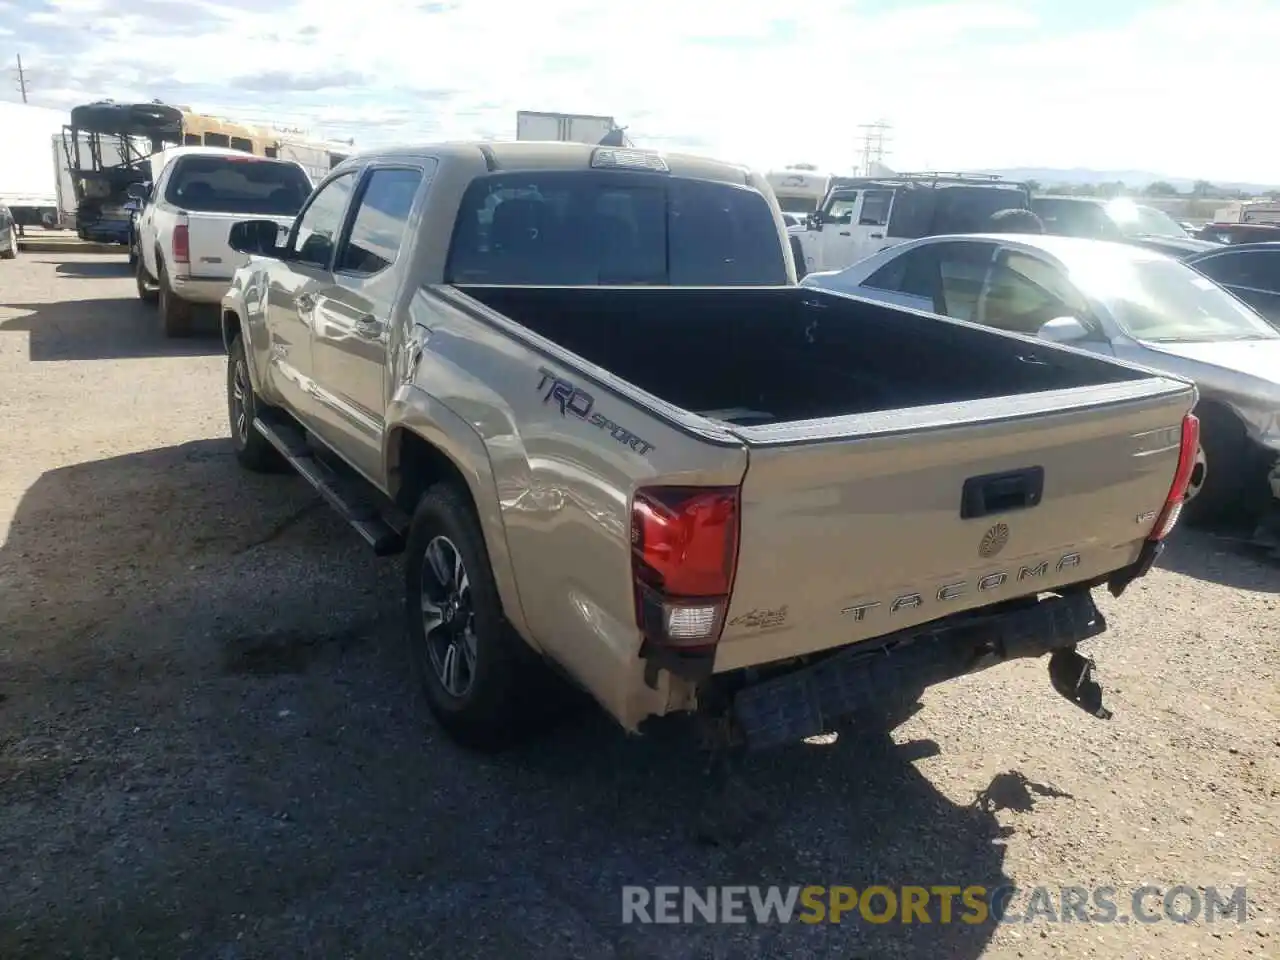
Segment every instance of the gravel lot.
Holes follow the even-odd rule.
[[[762,816],[751,837],[732,847],[700,844],[690,826],[705,790],[699,753],[680,742],[628,739],[594,711],[534,746],[497,759],[467,755],[440,736],[409,688],[399,622],[398,561],[375,561],[297,478],[248,476],[236,468],[226,437],[221,346],[214,337],[178,345],[161,340],[154,312],[138,303],[123,257],[29,254],[0,268],[0,805],[0,958],[526,957],[673,958],[1278,957],[1280,943],[1280,569],[1222,537],[1180,530],[1162,566],[1121,600],[1101,599],[1112,630],[1093,645],[1116,719],[1097,722],[1052,694],[1042,663],[1020,663],[935,689],[889,745],[870,739],[801,746],[753,760],[743,775]],[[733,884],[1114,885],[1249,887],[1247,923],[1055,924],[640,926],[620,923],[622,884]]]

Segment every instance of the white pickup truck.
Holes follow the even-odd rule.
[[[135,245],[138,296],[146,302],[157,302],[165,336],[185,336],[191,332],[191,304],[219,304],[236,269],[248,260],[228,245],[230,226],[247,216],[274,221],[287,231],[313,187],[306,170],[296,162],[266,158],[227,148],[192,146],[171,148],[152,156],[152,182],[130,186],[129,195],[145,203],[138,215]]]

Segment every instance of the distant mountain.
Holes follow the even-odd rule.
[[[1128,170],[1096,170],[1085,168],[1009,168],[974,171],[1019,180],[1034,180],[1045,186],[1064,184],[1079,185],[1095,185],[1118,182],[1123,182],[1127,187],[1141,188],[1153,182],[1165,182],[1184,192],[1189,191],[1195,183],[1194,179],[1167,176],[1148,171]],[[1280,188],[1274,184],[1263,184],[1210,180],[1215,186],[1250,193],[1263,193]]]

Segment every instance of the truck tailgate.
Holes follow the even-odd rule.
[[[229,243],[230,229],[235,223],[250,219],[271,220],[287,228],[292,225],[294,218],[290,217],[204,212],[191,212],[186,217],[189,240],[189,275],[194,279],[230,279],[237,268],[247,263],[248,257],[233,250]]]
[[[807,422],[734,429],[750,450],[744,482],[737,573],[715,666],[717,672],[783,659],[874,637],[961,611],[1097,577],[1134,563],[1169,493],[1178,461],[1182,420],[1196,399],[1192,385],[1155,376],[1130,382]]]

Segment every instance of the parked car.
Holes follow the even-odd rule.
[[[14,259],[19,252],[17,224],[9,208],[5,204],[0,204],[0,259]]]
[[[1191,237],[1179,223],[1157,208],[1124,198],[1107,199],[1086,197],[1046,195],[1033,197],[1031,208],[1041,218],[1047,234],[1129,243],[1175,256],[1179,256],[1216,248],[1216,243]]]
[[[1270,495],[1264,479],[1280,455],[1280,334],[1249,307],[1188,266],[1152,250],[1126,244],[1046,235],[970,235],[929,238],[896,247],[840,272],[807,276],[802,284],[898,304],[1128,360],[1196,381],[1201,393],[1197,412],[1202,424],[1202,453],[1189,489],[1188,513],[1198,519],[1220,518],[1244,505],[1261,510]]]
[[[133,226],[137,291],[141,300],[158,303],[163,334],[174,338],[192,333],[192,304],[218,304],[243,257],[228,247],[230,225],[247,216],[269,217],[283,230],[290,226],[313,185],[305,169],[296,162],[261,157],[229,148],[191,146],[170,148],[152,157],[155,182],[129,186],[129,196],[143,203]]]
[[[339,165],[314,191],[282,244],[273,219],[236,223],[230,242],[249,261],[237,270],[222,305],[232,448],[251,471],[291,464],[378,553],[406,552],[404,599],[414,673],[439,723],[461,742],[490,748],[527,734],[564,697],[564,678],[586,690],[628,731],[657,716],[692,712],[759,748],[820,733],[838,718],[916,699],[921,688],[1005,659],[1049,653],[1054,688],[1094,715],[1107,715],[1078,642],[1104,629],[1089,590],[1105,583],[1115,594],[1148,570],[1179,511],[1197,447],[1192,383],[1047,344],[1033,364],[1020,337],[797,287],[777,204],[762,174],[701,158],[573,143],[481,142],[407,147],[356,156]]]
[[[1213,280],[1247,303],[1276,327],[1280,329],[1280,242],[1233,245],[1184,257],[1183,261]]]
[[[1224,244],[1248,244],[1272,241],[1280,241],[1280,224],[1268,223],[1246,223],[1217,222],[1204,225],[1193,234],[1196,238]]]

